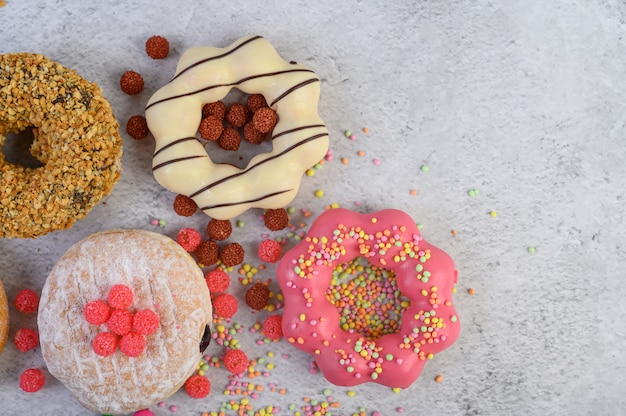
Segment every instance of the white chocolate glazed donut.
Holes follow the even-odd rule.
[[[314,72],[302,65],[284,61],[268,41],[260,36],[243,37],[226,48],[196,47],[185,52],[180,59],[173,79],[150,98],[146,108],[146,119],[156,142],[153,158],[153,173],[156,180],[168,190],[191,197],[205,214],[218,219],[230,219],[253,207],[271,209],[283,207],[293,200],[298,190],[303,173],[325,156],[329,145],[328,131],[317,111],[320,88],[319,80]],[[201,117],[201,109],[204,104],[221,100],[234,87],[248,94],[258,93],[263,95],[271,108],[277,112],[279,119],[272,135],[272,152],[255,155],[243,170],[232,165],[214,163],[196,136]]]

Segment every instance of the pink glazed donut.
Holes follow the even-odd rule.
[[[458,337],[460,326],[451,298],[457,275],[454,263],[448,254],[423,240],[412,218],[401,210],[387,209],[365,215],[340,208],[326,211],[316,219],[305,238],[282,257],[277,270],[278,281],[285,298],[283,318],[283,331],[287,340],[297,348],[312,355],[326,378],[335,385],[351,386],[367,382],[375,382],[385,386],[406,388],[417,379],[427,359],[451,345]],[[373,339],[355,331],[341,329],[339,310],[326,297],[334,270],[360,256],[375,266],[394,272],[398,289],[410,302],[402,314],[399,330]]]

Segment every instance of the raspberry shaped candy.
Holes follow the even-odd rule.
[[[207,225],[207,232],[210,238],[217,241],[221,241],[225,240],[229,238],[232,232],[232,225],[230,220],[223,220],[211,219]]]
[[[195,252],[196,257],[198,262],[205,266],[209,266],[215,264],[219,259],[219,248],[218,244],[214,241],[210,240],[203,240],[199,245]]]
[[[119,344],[120,351],[121,351],[129,357],[139,357],[144,350],[146,346],[146,341],[145,337],[141,334],[136,332],[130,332],[121,337]]]
[[[247,356],[243,350],[237,349],[229,349],[226,353],[224,357],[224,364],[227,370],[234,374],[240,374],[246,371],[249,365],[249,361]]]
[[[111,312],[110,317],[106,323],[108,329],[113,333],[121,336],[126,334],[131,331],[133,323],[133,318],[132,313],[125,309],[116,309]]]
[[[278,231],[285,228],[289,222],[289,217],[287,211],[281,208],[279,209],[270,209],[265,212],[263,217],[265,226],[272,231]]]
[[[21,289],[16,296],[14,301],[14,305],[17,310],[22,313],[29,314],[36,313],[38,308],[39,302],[39,297],[35,291],[28,289]]]
[[[83,313],[85,318],[90,324],[95,325],[101,325],[108,321],[111,314],[111,308],[105,301],[101,300],[97,300],[88,303],[84,308]]]
[[[178,194],[175,198],[173,204],[173,208],[176,213],[181,216],[188,217],[193,215],[197,209],[197,205],[194,200],[182,194]]]
[[[21,389],[25,392],[29,393],[33,393],[39,391],[44,386],[45,382],[45,377],[43,373],[40,369],[31,368],[24,371],[20,376],[19,381],[19,385]]]
[[[140,93],[143,89],[144,85],[144,81],[142,76],[138,73],[132,70],[128,70],[121,75],[120,82],[120,86],[123,92],[129,95],[136,95]]]
[[[282,323],[282,317],[279,315],[272,315],[267,317],[262,326],[262,334],[275,341],[279,340],[283,336]]]
[[[246,304],[251,308],[255,310],[260,310],[264,308],[268,303],[270,291],[267,285],[259,282],[250,287],[246,292],[245,297]]]
[[[159,318],[157,314],[153,311],[149,309],[144,309],[136,312],[133,317],[132,329],[136,332],[143,335],[149,335],[155,332],[159,325]]]
[[[219,256],[222,262],[225,266],[230,267],[237,265],[243,262],[245,253],[243,247],[238,243],[229,243],[223,247],[220,251]]]
[[[131,288],[125,285],[120,284],[116,284],[111,288],[107,297],[107,301],[110,307],[117,309],[125,309],[129,307],[133,302],[134,297],[133,292]]]
[[[126,131],[128,135],[137,140],[140,140],[148,136],[149,131],[145,117],[141,115],[133,115],[128,119],[126,126]]]
[[[200,234],[195,229],[191,228],[184,228],[179,231],[177,238],[177,241],[180,246],[188,252],[194,252],[198,247],[201,241]]]
[[[17,348],[22,352],[26,352],[37,347],[39,344],[39,337],[38,333],[34,329],[28,328],[20,328],[16,333],[14,337],[14,343]]]
[[[185,390],[190,397],[197,399],[204,398],[209,394],[211,389],[211,385],[209,379],[206,377],[198,375],[192,375],[185,383]]]
[[[161,36],[154,35],[147,39],[145,46],[146,54],[153,59],[163,59],[168,56],[170,47],[169,42],[167,39]]]
[[[108,357],[115,353],[118,347],[118,336],[110,332],[99,332],[96,336],[92,342],[92,347],[95,353],[103,357]]]
[[[213,308],[217,316],[228,319],[235,315],[238,309],[238,302],[236,298],[232,295],[228,294],[222,294],[213,299]]]
[[[280,243],[274,240],[268,239],[261,242],[258,248],[258,254],[260,259],[265,262],[273,263],[277,262],[280,258],[282,252],[282,248]]]
[[[207,273],[205,277],[209,291],[212,293],[219,293],[223,292],[227,290],[230,284],[230,277],[225,271],[220,268],[217,268]]]
[[[346,209],[339,208],[326,211],[315,220],[305,238],[283,256],[277,267],[277,279],[284,297],[284,307],[282,328],[287,341],[297,348],[312,355],[326,378],[335,385],[350,386],[372,381],[390,387],[406,388],[417,379],[426,361],[452,344],[457,338],[460,330],[459,321],[452,302],[452,292],[457,279],[457,272],[453,261],[445,252],[423,240],[414,220],[402,211],[389,209],[367,214],[361,214]],[[381,273],[381,280],[394,278],[399,293],[407,299],[407,305],[401,313],[400,325],[395,332],[383,333],[375,337],[368,337],[358,331],[341,328],[339,309],[327,298],[334,272],[358,258],[364,258],[374,267],[384,269],[389,273]],[[355,320],[363,320],[369,307],[365,302],[355,301],[351,312]]]

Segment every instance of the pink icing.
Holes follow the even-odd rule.
[[[285,253],[278,266],[277,273],[278,281],[285,298],[282,326],[285,338],[295,347],[312,355],[325,377],[335,385],[350,386],[370,381],[391,387],[405,388],[417,379],[427,359],[451,345],[458,337],[460,326],[451,298],[457,274],[453,261],[444,251],[424,241],[412,218],[400,210],[388,209],[369,214],[361,214],[345,209],[339,208],[324,212],[314,222],[307,235],[297,246]],[[367,339],[361,334],[340,329],[338,309],[324,296],[331,282],[333,269],[361,256],[372,264],[395,272],[398,289],[411,302],[403,312],[399,331],[383,335],[375,339]]]

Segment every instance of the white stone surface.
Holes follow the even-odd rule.
[[[306,179],[293,206],[319,214],[330,202],[365,212],[390,207],[406,210],[422,225],[425,238],[449,252],[458,264],[459,282],[455,301],[463,328],[458,343],[428,362],[418,382],[400,393],[372,384],[354,388],[354,398],[347,395],[348,389],[329,385],[320,374],[308,374],[310,358],[283,342],[257,347],[258,336],[245,329],[237,339],[254,359],[275,351],[271,375],[250,380],[266,387],[258,399],[250,400],[255,411],[266,405],[280,405],[279,415],[290,415],[305,405],[304,396],[323,402],[326,388],[341,405],[333,414],[351,415],[363,407],[366,414],[395,415],[401,406],[408,415],[585,415],[620,414],[626,406],[626,317],[624,313],[626,149],[626,5],[620,0],[427,1],[205,2],[8,0],[0,12],[0,53],[27,51],[45,54],[101,85],[122,126],[173,73],[178,56],[189,47],[199,45],[224,46],[246,34],[261,34],[270,40],[284,57],[315,69],[322,80],[321,113],[330,130],[333,159]],[[71,229],[32,240],[0,240],[0,274],[11,299],[24,286],[40,290],[51,267],[70,245],[93,232],[116,227],[155,229],[149,220],[164,217],[168,226],[156,229],[173,238],[181,226],[203,228],[208,219],[199,213],[189,219],[178,218],[170,208],[174,195],[158,186],[150,173],[153,140],[134,141],[121,129],[125,147],[123,176],[111,195]],[[48,414],[87,415],[60,384],[49,377],[45,389],[32,395],[18,389],[17,377],[26,367],[44,367],[39,349],[21,354],[10,341],[0,358],[0,413],[7,415],[44,411]],[[204,400],[192,400],[181,391],[153,412],[168,416],[170,404],[178,406],[178,414],[194,415],[217,410],[230,398],[221,394],[228,382],[225,369],[210,369],[213,392]],[[259,264],[253,251],[264,230],[255,210],[239,217],[247,224],[230,238],[248,248],[247,261]],[[143,94],[131,98],[120,91],[117,80],[127,68],[142,72],[147,84]],[[168,59],[153,62],[144,53],[144,41],[154,33],[167,37],[173,46]],[[19,327],[35,325],[36,319],[11,310],[11,337]],[[248,326],[268,313],[251,315],[244,305],[234,320]],[[272,382],[287,392],[283,395],[269,391]],[[348,128],[358,136],[353,142],[342,135]],[[273,266],[257,276],[272,280]],[[234,281],[231,291],[243,295],[243,286]],[[314,198],[315,189],[324,189],[324,198]],[[439,373],[445,377],[440,385],[432,380]],[[294,222],[311,221],[296,213]],[[467,196],[474,187],[480,191],[476,197]],[[213,344],[208,353],[221,351]]]

